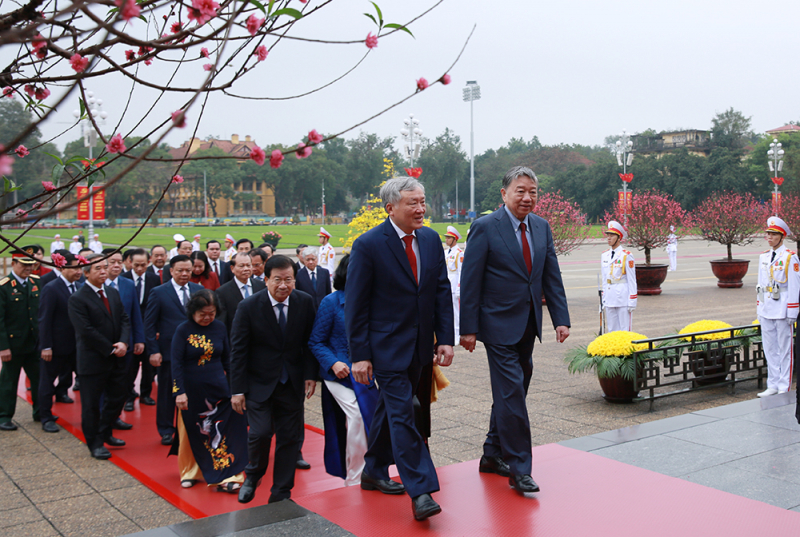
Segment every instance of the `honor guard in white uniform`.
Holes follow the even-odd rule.
[[[764,397],[788,391],[792,377],[792,344],[793,326],[798,316],[798,294],[800,290],[800,262],[796,253],[786,248],[784,238],[791,233],[788,226],[782,219],[773,216],[768,219],[766,233],[770,250],[760,255],[757,294],[757,313],[761,328],[763,347],[768,369],[767,389],[757,395]]]
[[[459,338],[460,314],[460,287],[461,271],[464,257],[464,253],[457,243],[462,238],[457,229],[453,226],[448,226],[445,235],[445,240],[446,244],[445,255],[449,282],[450,280],[454,312],[454,316],[455,336],[457,342]]]
[[[608,331],[632,331],[632,312],[636,308],[638,294],[635,270],[635,259],[631,252],[622,248],[620,243],[627,238],[627,233],[623,226],[615,221],[610,221],[605,232],[610,249],[604,252],[601,257],[601,273],[603,288],[603,304]]]
[[[95,233],[90,241],[89,240],[88,247],[95,253],[102,253],[103,247],[102,243],[99,240],[99,235]]]
[[[192,250],[193,252],[197,251],[201,251],[200,238],[201,240],[201,234],[197,234],[192,238],[194,239],[191,244],[192,244]]]
[[[50,243],[50,251],[51,256],[56,250],[63,249],[65,248],[63,241],[61,241],[60,234],[56,234],[54,237],[54,241]]]
[[[226,249],[223,254],[223,260],[226,262],[230,262],[230,260],[237,252],[235,245],[235,240],[232,235],[226,233],[225,241],[225,245]]]
[[[82,248],[82,246],[79,240],[79,236],[75,235],[74,237],[73,235],[73,240],[70,244],[69,247],[69,251],[74,255],[78,255],[80,251]]]
[[[318,265],[328,270],[332,279],[335,269],[335,252],[333,247],[328,243],[331,237],[330,233],[326,231],[324,227],[320,227],[320,231],[318,234],[320,246],[319,251]]]
[[[669,260],[669,267],[668,271],[675,271],[677,268],[677,245],[678,239],[674,232],[676,227],[670,226],[671,233],[668,237],[666,250],[668,254]]]
[[[173,238],[175,242],[175,246],[168,253],[168,260],[179,254],[178,253],[178,248],[183,241],[187,239],[181,234],[173,234]]]

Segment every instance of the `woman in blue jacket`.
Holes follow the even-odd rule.
[[[308,346],[320,364],[320,375],[323,379],[322,390],[322,402],[325,433],[325,444],[324,455],[326,470],[329,474],[343,478],[347,486],[359,484],[364,466],[364,455],[367,450],[367,436],[378,397],[378,391],[374,382],[367,386],[355,382],[350,372],[351,366],[344,314],[345,288],[349,258],[348,254],[340,262],[334,273],[333,286],[336,291],[324,298],[319,307]]]

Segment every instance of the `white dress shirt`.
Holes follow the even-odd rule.
[[[414,253],[416,258],[417,267],[417,278],[419,278],[421,274],[421,265],[420,252],[416,235],[416,230],[410,234],[414,237],[412,241],[412,249]],[[390,216],[389,220],[392,225],[400,238],[402,245],[404,252],[405,250],[405,243],[402,238],[409,234],[407,234],[395,224],[392,218]]]
[[[138,300],[140,305],[143,303],[145,291],[145,275],[140,276],[133,272],[131,274],[133,278],[134,286],[136,286],[140,280],[141,282],[141,288],[139,294]]]
[[[175,282],[174,278],[170,280],[170,281],[177,294],[182,305],[185,307],[188,305],[184,302],[183,292],[181,291],[182,287]],[[191,293],[188,282],[185,286],[187,296],[191,297]]]
[[[522,252],[522,242],[520,229],[520,225],[523,221],[520,220],[510,211],[506,205],[503,206],[509,218],[514,230],[515,237]],[[526,217],[524,221],[526,225],[526,236],[531,255],[532,266],[533,266],[534,252],[531,227],[530,224],[530,219]]]
[[[242,295],[243,299],[253,295],[252,283],[249,278],[243,283],[237,278],[235,278],[236,284],[240,291]],[[244,290],[247,289],[247,292]]]

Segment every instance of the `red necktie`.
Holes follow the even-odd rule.
[[[111,315],[110,303],[109,302],[102,289],[99,289],[98,292],[99,295],[102,299],[110,315]]]
[[[532,268],[531,253],[526,234],[526,225],[523,221],[519,226],[521,234],[521,239],[523,255],[526,266],[529,274],[532,272]]]
[[[159,269],[158,272],[159,277],[162,284],[164,283],[163,280],[163,273],[162,275],[163,270],[161,269]]]
[[[416,282],[418,283],[417,264],[417,259],[412,247],[412,244],[414,236],[412,235],[407,235],[402,238],[405,243],[405,251],[409,261],[411,268],[413,274]]]

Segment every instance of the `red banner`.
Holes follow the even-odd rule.
[[[628,190],[626,193],[622,190],[618,190],[618,201],[619,211],[628,214],[632,214],[632,191]],[[625,199],[625,194],[627,194],[627,202]]]
[[[93,221],[101,220],[105,220],[105,191],[101,191],[94,194],[92,198],[93,206]],[[78,220],[89,221],[89,200],[85,200],[80,202],[77,209],[77,216]],[[77,186],[77,195],[79,198],[88,194],[88,186]],[[93,185],[92,190],[96,191],[103,185]]]
[[[780,214],[781,198],[781,194],[779,191],[778,193],[772,192],[772,200],[773,210],[775,214]]]

